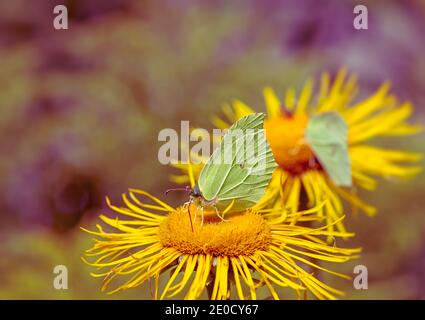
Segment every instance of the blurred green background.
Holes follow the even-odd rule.
[[[128,187],[142,188],[160,197],[169,186],[168,175],[173,171],[157,162],[158,132],[166,127],[179,129],[180,120],[190,120],[192,124],[211,129],[210,116],[218,112],[222,103],[238,98],[259,110],[263,110],[262,87],[271,84],[281,95],[288,86],[299,88],[307,78],[328,70],[333,75],[343,65],[360,77],[359,98],[369,94],[385,80],[390,80],[394,92],[403,100],[411,100],[415,106],[414,123],[425,123],[425,2],[420,0],[394,1],[361,1],[369,10],[369,30],[358,31],[353,28],[353,9],[358,1],[274,1],[270,0],[256,1],[120,1],[116,0],[12,1],[0,0],[0,298],[5,299],[146,299],[150,298],[149,285],[110,297],[100,291],[101,280],[89,277],[90,268],[81,263],[80,256],[92,243],[91,237],[80,230],[78,226],[92,227],[99,212],[106,212],[103,196],[108,195],[117,203]],[[346,290],[348,299],[425,299],[425,182],[422,174],[410,181],[382,181],[376,193],[364,193],[365,200],[379,207],[379,213],[373,220],[361,214],[348,217],[348,229],[357,233],[356,238],[340,245],[364,247],[361,260],[331,267],[351,274],[355,264],[365,264],[369,271],[369,289],[358,291],[347,281],[326,277],[327,283]],[[425,153],[424,135],[390,141],[390,146]],[[65,4],[69,11],[69,30],[53,29],[53,6]],[[53,288],[53,267],[60,264],[69,269],[69,289],[61,291]],[[171,196],[169,201],[177,205],[182,200]]]

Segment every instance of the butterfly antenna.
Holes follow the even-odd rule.
[[[190,209],[192,202],[192,198],[189,202],[188,207],[188,212],[191,228],[192,232],[194,232],[193,224],[192,222]]]
[[[193,189],[189,186],[187,186],[183,188],[172,188],[168,189],[165,191],[165,195],[167,195],[169,192],[174,191],[180,191],[189,192]]]

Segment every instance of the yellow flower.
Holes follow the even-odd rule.
[[[357,92],[356,77],[352,75],[346,79],[346,72],[343,68],[332,83],[328,74],[322,74],[318,96],[313,100],[313,80],[308,81],[297,98],[293,88],[286,90],[285,100],[281,102],[273,90],[267,87],[263,90],[268,117],[264,124],[268,141],[278,165],[266,194],[259,204],[259,208],[269,204],[282,205],[296,213],[300,207],[311,207],[328,200],[323,209],[318,211],[318,215],[326,218],[332,232],[335,226],[340,231],[345,231],[342,221],[332,224],[343,215],[343,205],[341,198],[347,201],[355,208],[359,208],[372,217],[376,212],[376,208],[363,202],[355,193],[357,187],[369,190],[375,189],[377,182],[375,177],[395,177],[404,178],[412,176],[421,171],[418,166],[406,166],[402,163],[413,163],[422,157],[418,154],[377,147],[365,143],[373,138],[388,136],[406,136],[420,131],[419,127],[407,124],[405,120],[411,115],[412,107],[409,102],[399,103],[393,95],[389,94],[389,86],[386,82],[372,95],[358,102],[352,102]],[[306,141],[305,132],[309,117],[315,114],[329,111],[336,111],[342,116],[348,127],[348,144],[354,187],[350,189],[342,188],[335,185],[315,159],[314,153]],[[227,121],[216,116],[211,120],[219,128],[226,128],[240,118],[255,111],[241,101],[235,101],[232,106],[227,105],[222,108]],[[187,171],[187,164],[181,163],[175,166],[187,174],[173,176],[172,180],[178,183],[188,182]],[[202,165],[194,166],[195,173],[200,172]],[[301,201],[304,193],[307,201]]]
[[[111,218],[101,215],[101,219],[108,227],[115,229],[108,232],[97,224],[98,231],[86,231],[98,237],[93,247],[86,252],[86,256],[96,260],[87,263],[98,268],[99,272],[91,275],[104,278],[102,290],[107,290],[113,280],[121,282],[110,293],[136,287],[148,280],[155,280],[155,298],[172,298],[183,292],[186,299],[206,298],[206,291],[210,299],[248,298],[257,299],[259,287],[266,287],[273,298],[278,299],[277,287],[285,287],[295,290],[300,298],[310,292],[319,299],[333,299],[344,293],[325,284],[316,277],[317,272],[323,271],[344,278],[350,277],[319,266],[320,261],[339,263],[356,258],[360,250],[340,248],[329,244],[321,238],[325,236],[338,237],[352,235],[347,233],[329,232],[326,227],[314,229],[308,227],[284,223],[281,214],[268,209],[258,212],[251,210],[237,214],[231,214],[223,221],[217,217],[216,212],[205,211],[203,220],[198,209],[193,203],[189,211],[186,205],[175,209],[144,191],[130,189],[128,195],[123,195],[124,207],[113,206],[107,199],[108,206],[115,212],[132,219]],[[301,213],[296,213],[302,223],[317,219],[317,208]],[[161,277],[166,277],[166,282],[159,281]],[[310,270],[306,270],[300,265],[308,266]],[[142,201],[141,196],[145,197],[149,201]]]

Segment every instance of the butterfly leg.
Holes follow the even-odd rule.
[[[222,214],[221,216],[218,210],[214,205],[213,207],[215,210],[217,216],[223,221],[230,221],[226,219],[225,220],[223,215]]]
[[[201,226],[203,226],[204,218],[204,207],[201,207]]]
[[[192,232],[194,231],[193,225],[191,217],[190,206],[191,208],[192,198],[189,202],[187,211],[188,211],[189,218]]]
[[[194,216],[193,223],[196,224],[197,217],[198,213],[198,208],[197,206]]]

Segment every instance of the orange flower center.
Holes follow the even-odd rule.
[[[315,157],[311,149],[306,142],[305,135],[305,130],[309,119],[305,113],[299,114],[294,114],[282,113],[280,116],[267,119],[264,123],[264,127],[266,131],[266,136],[270,145],[276,161],[282,169],[293,174],[299,174],[313,167],[318,166],[318,162],[315,161]]]
[[[251,255],[260,250],[266,250],[271,242],[271,233],[268,224],[261,215],[250,211],[237,215],[226,217],[224,222],[217,216],[215,211],[204,211],[204,218],[202,223],[202,209],[192,204],[190,211],[194,230],[192,231],[187,207],[178,208],[175,212],[170,212],[168,216],[159,226],[159,236],[161,244],[165,247],[172,247],[184,254],[192,255],[197,254],[209,254],[213,256],[226,256],[236,257],[242,255]]]

